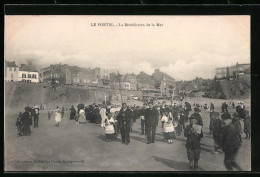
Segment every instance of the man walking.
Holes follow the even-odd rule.
[[[119,111],[118,118],[118,122],[120,129],[122,141],[122,144],[124,144],[128,145],[130,142],[130,134],[129,136],[130,128],[130,122],[133,117],[133,113],[131,109],[127,108],[127,104],[123,102],[121,110]]]
[[[142,107],[139,112],[139,116],[141,120],[141,135],[147,134],[146,133],[145,120],[145,116],[146,106],[148,105],[144,104],[143,103],[143,107]]]
[[[33,109],[32,114],[33,112],[34,124],[34,128],[39,127],[38,123],[39,125],[39,107],[37,106],[36,105]]]
[[[236,127],[233,123],[231,117],[227,116],[223,116],[223,120],[225,124],[226,125],[221,128],[221,133],[220,142],[222,149],[224,153],[224,164],[228,171],[233,171],[233,167],[241,171],[242,171],[241,167],[235,162],[235,158],[238,152],[240,145],[239,134]],[[236,114],[238,113],[233,113]]]
[[[154,108],[152,103],[149,103],[149,107],[146,111],[145,116],[145,125],[147,132],[146,130],[147,136],[147,144],[153,143],[155,142],[155,138],[156,128],[158,125],[158,120],[159,122],[158,118],[159,114],[158,110],[155,107]]]

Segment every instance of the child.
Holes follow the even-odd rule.
[[[174,136],[175,138],[175,132],[173,124],[173,118],[171,117],[170,116],[168,112],[163,112],[163,114],[162,112],[163,116],[161,120],[164,125],[163,132],[164,130],[164,139],[168,141],[168,144],[172,143],[173,141]]]
[[[51,112],[49,110],[48,112],[48,120],[50,120],[51,116]]]
[[[61,121],[61,111],[58,109],[56,109],[55,112],[55,116],[56,126],[58,127]]]
[[[216,154],[221,153],[220,148],[220,141],[221,131],[221,127],[222,127],[224,123],[222,121],[219,117],[219,113],[218,112],[214,112],[211,114],[212,128],[214,143],[214,152],[213,150],[212,154]]]
[[[105,128],[106,138],[106,142],[111,142],[114,137],[115,130],[114,129],[114,124],[113,126],[114,122],[114,118],[113,120],[112,115],[111,113],[108,113],[106,118],[105,119]]]
[[[247,109],[245,112],[246,115],[244,121],[244,132],[246,135],[245,139],[250,139],[251,125],[251,118],[249,114],[249,112]]]
[[[75,124],[79,124],[78,118],[79,120],[79,115],[80,114],[76,113],[75,118]]]
[[[200,158],[200,141],[203,136],[202,133],[201,129],[202,127],[201,125],[197,125],[197,121],[196,117],[191,116],[190,119],[190,125],[186,126],[184,134],[185,137],[187,137],[186,145],[188,158],[189,162],[190,170],[195,170],[195,172],[198,168],[198,162]],[[199,130],[200,128],[200,132]]]
[[[21,120],[22,118],[22,112],[20,112],[17,118],[16,124],[18,131],[18,135],[22,136],[23,135],[22,132],[23,125]]]

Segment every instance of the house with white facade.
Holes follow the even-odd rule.
[[[39,81],[39,72],[33,71],[19,71],[19,81],[27,82],[31,82],[38,83]]]
[[[19,68],[15,63],[15,61],[10,62],[5,60],[5,80],[8,81],[18,81],[19,79]]]

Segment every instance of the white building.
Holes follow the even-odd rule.
[[[5,62],[5,80],[8,81],[18,81],[19,79],[19,68],[15,63],[15,61],[10,62],[6,61]]]
[[[38,83],[39,81],[39,72],[25,71],[19,71],[19,81],[27,82],[31,82]]]

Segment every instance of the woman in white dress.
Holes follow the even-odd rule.
[[[111,113],[108,113],[107,118],[106,116],[104,123],[105,121],[105,128],[106,140],[107,142],[111,142],[114,137],[115,130],[114,127],[114,122],[115,122],[113,118]]]
[[[164,133],[164,138],[168,141],[168,145],[169,144],[173,142],[173,138],[175,137],[175,129],[176,125],[175,127],[172,116],[168,114],[170,113],[166,112],[163,112],[163,116],[161,120],[164,125],[163,131]]]
[[[55,115],[56,126],[58,127],[61,121],[61,111],[58,109],[57,109],[54,111]]]
[[[81,123],[86,123],[87,121],[86,122],[86,117],[84,109],[80,109],[79,113],[79,117],[78,122]]]

